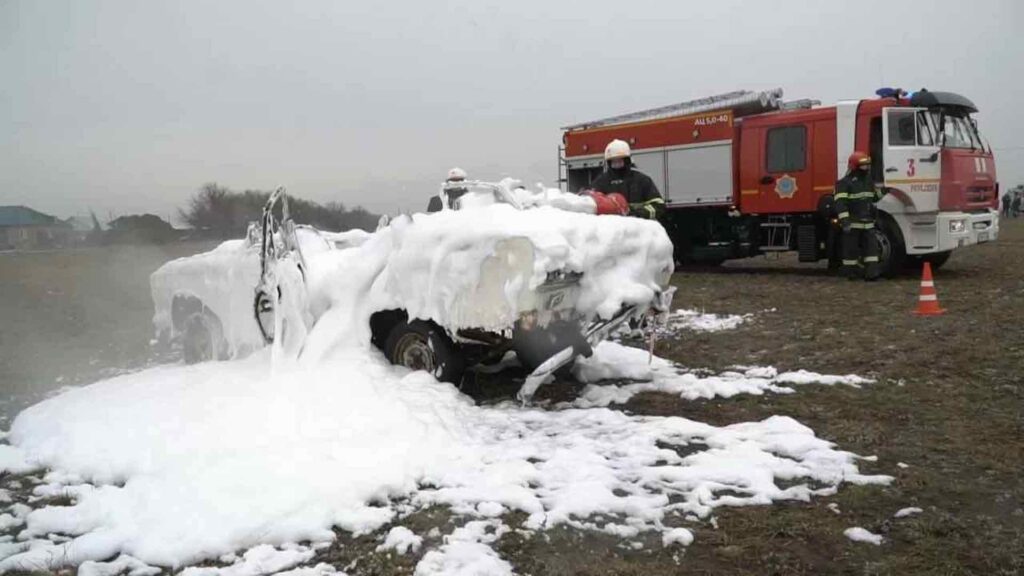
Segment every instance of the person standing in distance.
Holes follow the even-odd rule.
[[[618,193],[625,197],[629,206],[629,215],[647,219],[656,220],[664,212],[665,202],[653,181],[650,177],[636,170],[632,167],[630,146],[624,141],[616,139],[607,144],[604,154],[606,170],[589,186],[595,191],[607,194]]]

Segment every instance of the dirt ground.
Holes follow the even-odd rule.
[[[167,260],[211,249],[214,242],[197,242],[154,246],[110,246],[40,252],[0,253],[0,397],[0,426],[6,428],[15,412],[64,386],[82,385],[119,372],[173,359],[164,350],[156,349],[151,343],[155,333],[152,324],[153,307],[148,276]]]
[[[884,574],[999,575],[1024,574],[1024,267],[1024,221],[1005,221],[999,242],[959,251],[935,276],[944,316],[923,318],[912,315],[919,288],[918,274],[869,284],[832,277],[820,266],[799,265],[791,258],[731,262],[717,269],[684,270],[675,275],[676,306],[720,313],[754,313],[754,319],[735,330],[705,334],[685,333],[679,340],[659,342],[657,353],[688,367],[721,370],[737,364],[773,365],[781,370],[804,369],[833,374],[855,373],[878,380],[865,388],[805,386],[792,395],[739,396],[708,401],[686,401],[661,393],[642,394],[620,409],[637,414],[681,416],[718,425],[788,415],[845,449],[879,458],[861,465],[862,472],[890,474],[897,479],[888,487],[843,485],[835,496],[801,503],[717,510],[717,528],[708,523],[689,524],[696,541],[683,551],[665,549],[655,539],[637,551],[606,535],[557,529],[527,539],[513,531],[494,545],[521,575],[703,574]],[[132,251],[106,257],[88,255],[100,263],[94,277],[77,273],[74,258],[66,259],[63,272],[77,284],[55,289],[85,294],[58,298],[46,295],[57,271],[10,255],[0,255],[0,279],[5,327],[0,336],[0,385],[20,395],[46,378],[45,389],[57,388],[60,375],[79,374],[78,380],[98,377],[102,371],[162,361],[149,347],[148,273],[170,254]],[[410,574],[420,554],[401,557],[374,553],[379,534],[356,537],[339,532],[338,544],[320,552],[316,561],[328,561],[351,574]],[[401,522],[421,535],[433,527],[450,528],[457,520],[445,511],[430,508]],[[856,525],[886,536],[883,546],[854,543],[843,537],[843,529]],[[538,399],[571,397],[579,386],[564,381],[542,389]],[[480,402],[510,397],[517,385],[508,381],[482,392]],[[48,364],[40,352],[49,343],[71,347],[67,356]],[[134,259],[137,270],[110,285],[115,262]],[[894,520],[895,511],[912,505],[925,510],[919,515]],[[504,520],[515,528],[518,519],[511,515]],[[28,269],[25,280],[12,274]],[[826,506],[838,504],[839,515]]]

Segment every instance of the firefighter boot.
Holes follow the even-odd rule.
[[[855,280],[863,277],[863,271],[861,267],[860,254],[860,231],[849,229],[843,231],[842,240],[842,260],[841,275],[850,280]]]
[[[880,246],[874,230],[870,229],[865,230],[862,240],[863,251],[864,270],[864,279],[867,281],[875,281],[880,277],[882,271],[880,261]]]

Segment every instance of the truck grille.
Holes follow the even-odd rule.
[[[994,198],[994,189],[989,187],[975,187],[966,189],[965,200],[969,203],[973,204],[991,202]]]

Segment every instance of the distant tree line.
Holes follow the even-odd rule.
[[[193,229],[210,236],[226,238],[231,237],[241,237],[245,232],[249,223],[260,219],[263,208],[270,196],[270,191],[247,190],[240,192],[231,190],[214,183],[208,183],[201,187],[191,198],[187,207],[179,210],[179,217]],[[288,202],[291,219],[297,223],[310,225],[323,230],[342,231],[356,228],[371,231],[375,229],[380,217],[360,207],[348,208],[338,201],[322,204],[290,196]]]

